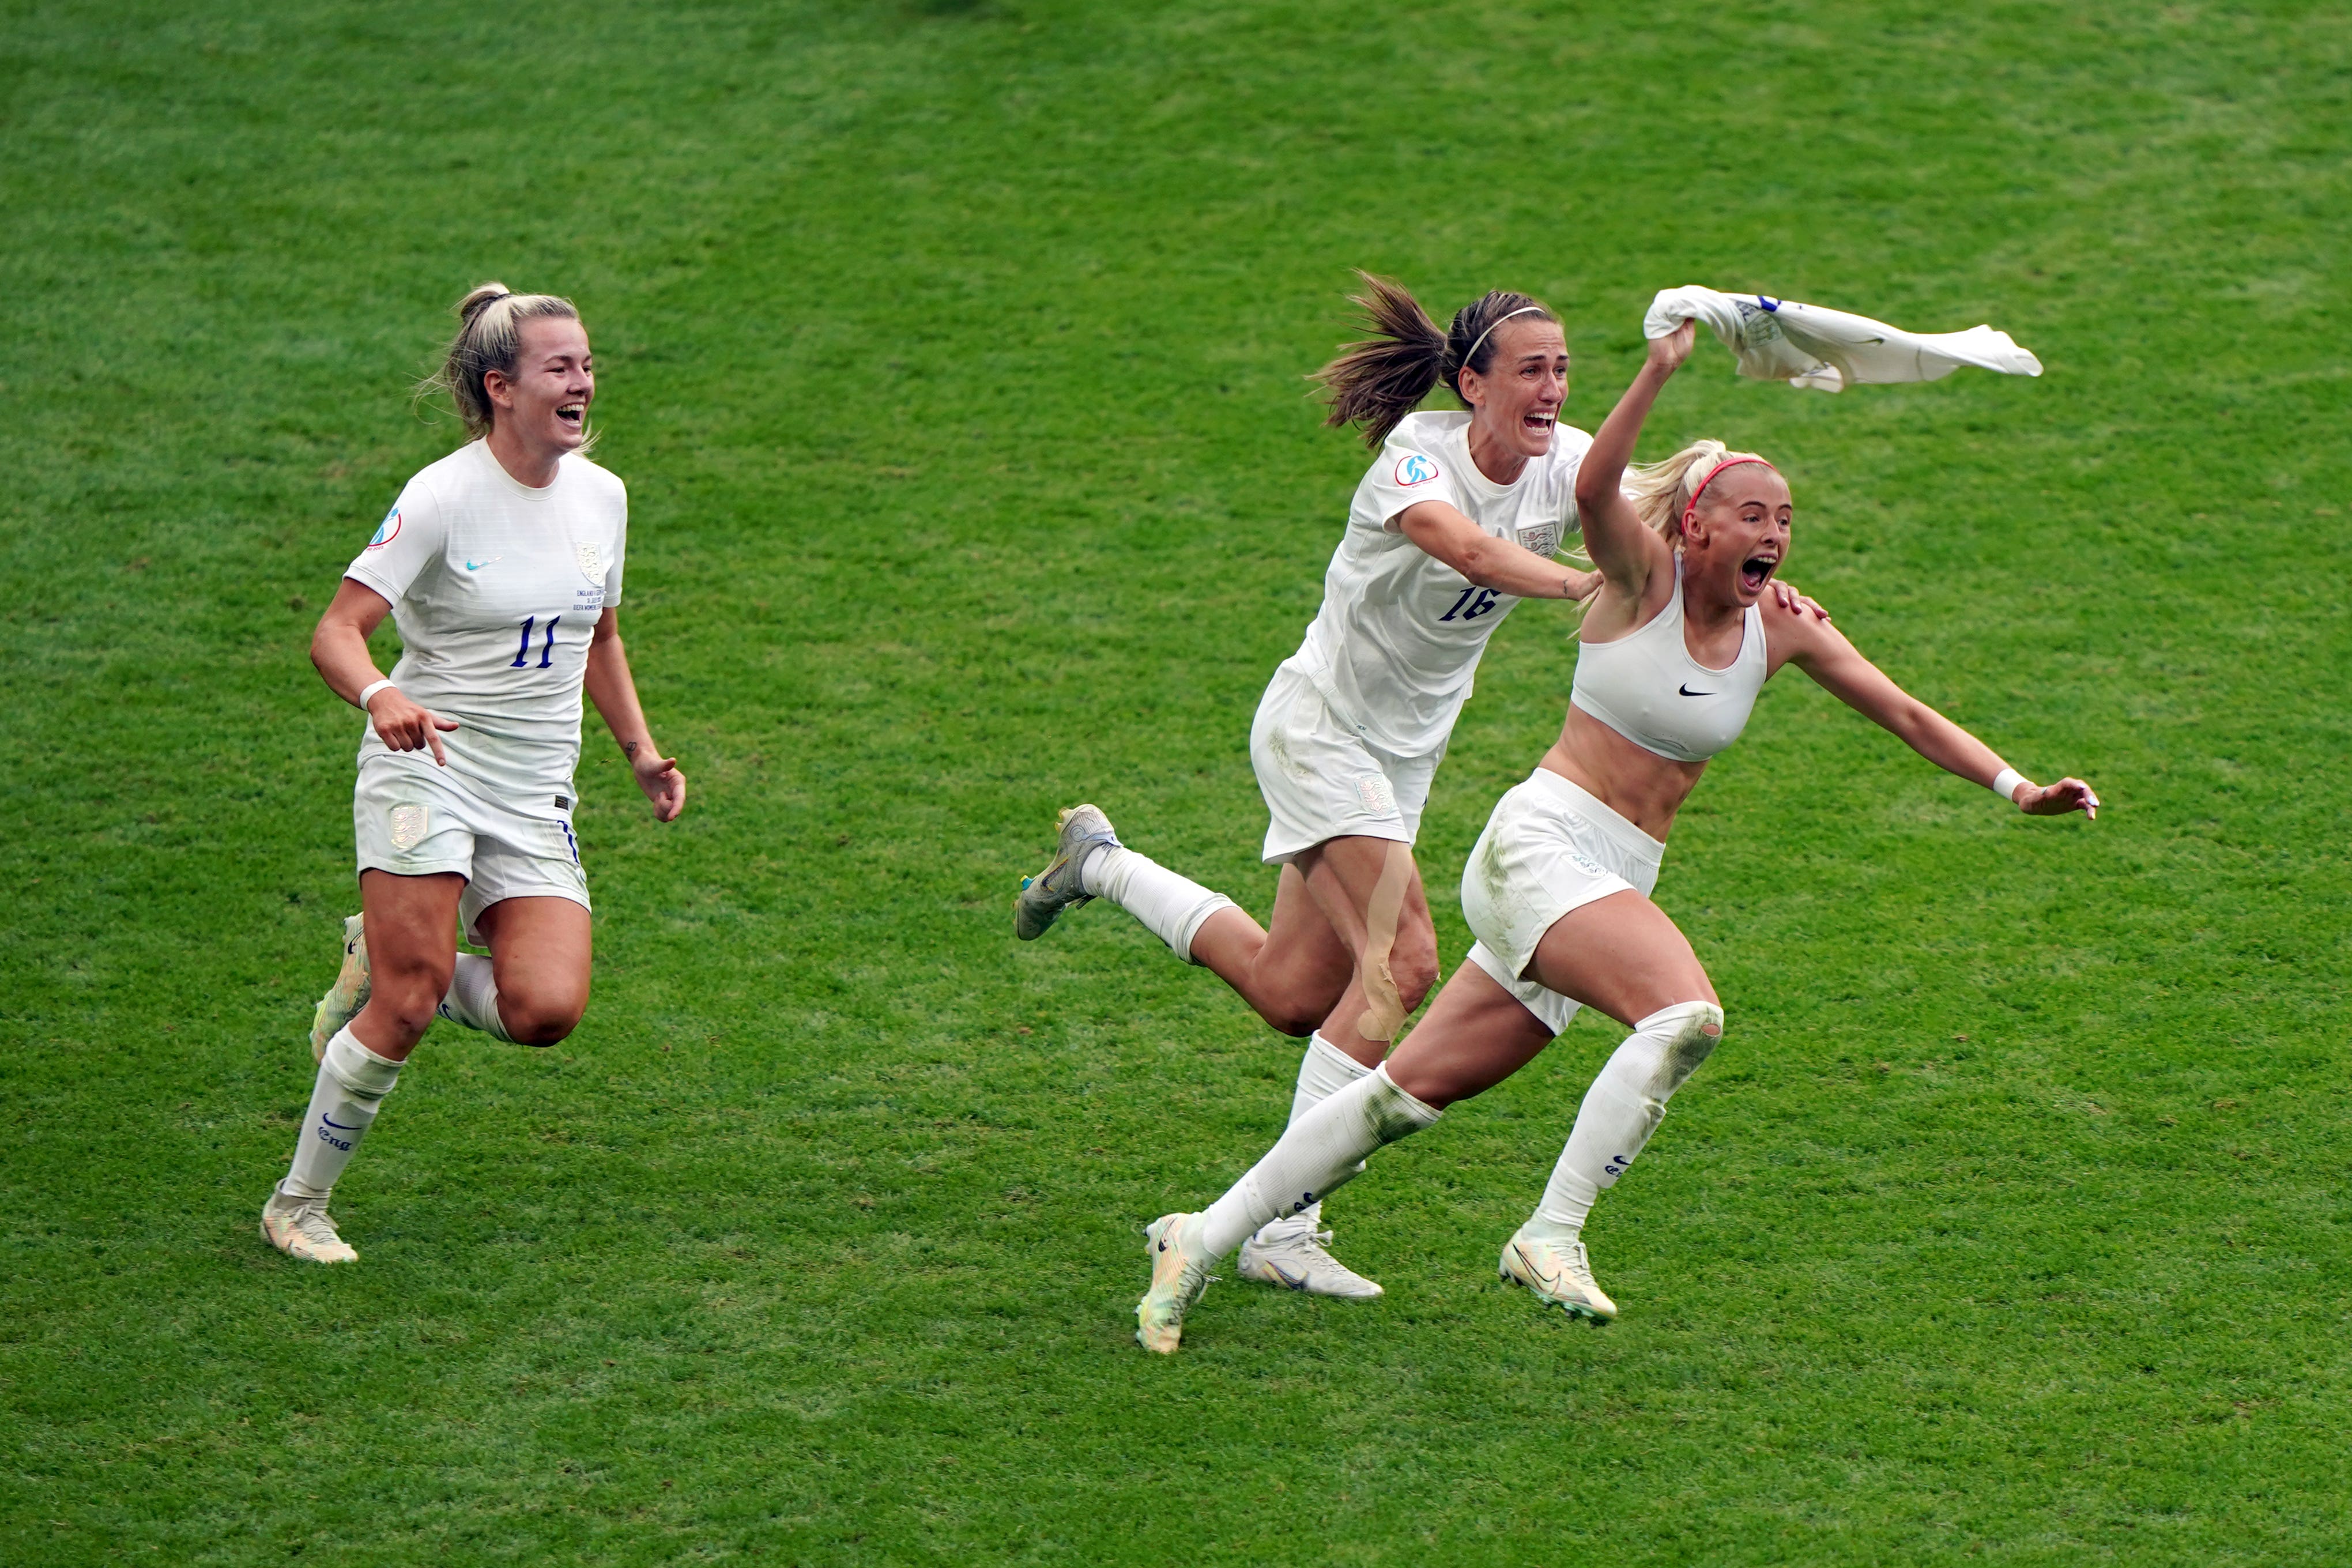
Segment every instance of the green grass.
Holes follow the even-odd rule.
[[[2320,5],[1236,5],[1013,0],[890,5],[61,5],[0,9],[0,1562],[344,1563],[2331,1563],[2352,1558],[2346,1055],[2347,448],[2352,19]],[[1990,320],[2041,353],[2050,374],[1816,396],[1738,382],[1711,345],[1653,420],[1653,450],[1713,432],[1784,461],[1801,507],[1791,572],[1885,667],[2039,775],[2086,774],[2109,804],[2097,825],[2021,821],[1789,677],[1685,814],[1659,893],[1717,976],[1732,1029],[1591,1235],[1624,1321],[1599,1332],[1543,1314],[1492,1275],[1614,1032],[1591,1022],[1332,1202],[1343,1251],[1389,1287],[1369,1308],[1218,1286],[1171,1363],[1130,1344],[1141,1222],[1223,1188],[1279,1125],[1297,1050],[1110,910],[1016,949],[1005,901],[1066,801],[1100,800],[1135,844],[1265,910],[1247,715],[1307,618],[1361,455],[1302,397],[1354,264],[1397,272],[1446,310],[1491,284],[1535,289],[1565,310],[1587,428],[1631,372],[1648,293],[1682,281],[1769,289],[1938,331]],[[404,401],[459,291],[487,276],[579,299],[603,360],[603,458],[634,488],[629,635],[649,712],[698,792],[684,822],[654,826],[592,722],[582,826],[598,902],[598,996],[576,1037],[543,1054],[436,1032],[337,1196],[360,1268],[294,1268],[253,1234],[311,1080],[302,1034],[352,895],[347,791],[358,727],[307,668],[307,629],[402,479],[455,439]],[[1450,887],[1488,808],[1556,726],[1570,668],[1559,616],[1532,605],[1499,635],[1436,792],[1421,849],[1450,966],[1467,943]]]

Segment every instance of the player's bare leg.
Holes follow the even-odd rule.
[[[451,974],[457,902],[466,879],[451,872],[409,878],[371,868],[361,877],[369,975],[367,1005],[324,1044],[300,1141],[287,1176],[278,1183],[261,1215],[261,1233],[273,1246],[299,1259],[321,1262],[353,1262],[357,1254],[342,1241],[327,1212],[333,1187],[399,1077],[402,1063],[430,1023]]]
[[[1537,1210],[1503,1247],[1499,1273],[1573,1316],[1608,1322],[1618,1310],[1593,1276],[1580,1231],[1600,1192],[1613,1184],[1653,1134],[1671,1097],[1720,1040],[1724,1016],[1702,965],[1672,920],[1640,893],[1626,889],[1572,910],[1548,930],[1529,965],[1532,979],[1611,1016],[1632,1028],[1583,1097],[1573,1129]],[[1465,965],[1388,1067],[1402,1089],[1432,1104],[1445,1107],[1486,1089],[1530,1060],[1550,1038],[1543,1024],[1475,965]]]
[[[1423,889],[1408,847],[1392,840],[1349,836],[1308,849],[1283,870],[1273,931],[1252,942],[1256,928],[1236,910],[1214,916],[1194,941],[1195,958],[1217,970],[1269,1021],[1299,1019],[1319,1005],[1321,1024],[1310,1036],[1294,1093],[1292,1121],[1377,1067],[1405,1016],[1421,1004],[1437,973],[1435,938]],[[1313,1294],[1351,1299],[1377,1298],[1381,1287],[1332,1258],[1318,1202],[1268,1224],[1243,1247],[1236,1265],[1242,1278]],[[1219,943],[1214,963],[1204,949]]]
[[[457,974],[440,1016],[520,1044],[543,1047],[562,1041],[576,1028],[588,1003],[593,968],[593,929],[589,910],[571,899],[547,896],[509,898],[484,909],[475,924],[492,952],[487,960],[473,954],[458,954]]]

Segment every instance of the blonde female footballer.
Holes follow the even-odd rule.
[[[584,456],[595,383],[588,337],[573,306],[556,296],[515,294],[495,282],[472,290],[457,309],[461,322],[436,382],[451,394],[472,439],[415,476],[346,575],[314,634],[311,658],[330,689],[367,713],[353,805],[362,913],[345,921],[344,968],[313,1018],[316,1084],[291,1165],[263,1209],[262,1235],[290,1257],[320,1263],[355,1260],[328,1215],[331,1194],[416,1043],[436,1016],[506,1040],[543,1047],[575,1028],[590,994],[590,901],[572,826],[583,687],[617,740],[659,821],[675,821],[686,803],[686,780],[650,738],[617,627],[627,524],[625,485]],[[387,614],[396,620],[404,653],[389,677],[375,668],[367,639]],[[459,924],[490,956],[457,952]]]
[[[1433,1124],[1445,1107],[1491,1088],[1538,1054],[1580,1005],[1592,1005],[1632,1029],[1591,1086],[1538,1209],[1503,1248],[1501,1273],[1575,1315],[1607,1321],[1617,1310],[1594,1279],[1580,1232],[1595,1201],[1643,1150],[1676,1089],[1718,1045],[1726,1015],[1703,967],[1674,921],[1651,900],[1670,826],[1712,757],[1738,737],[1766,679],[1790,663],[1932,762],[2032,815],[2096,814],[2097,797],[2081,779],[2033,785],[1975,737],[1902,690],[1823,619],[1767,593],[1789,550],[1792,513],[1789,487],[1766,459],[1703,441],[1638,474],[1626,494],[1620,484],[1652,401],[1690,350],[1690,324],[1651,344],[1649,361],[1597,435],[1574,483],[1587,544],[1605,581],[1582,625],[1570,705],[1560,736],[1528,778],[1502,797],[1463,875],[1463,910],[1477,942],[1422,1023],[1388,1060],[1294,1121],[1270,1152],[1206,1211],[1167,1215],[1149,1227],[1153,1283],[1138,1308],[1139,1342],[1171,1353],[1213,1262],[1273,1218],[1304,1211],[1354,1175],[1373,1151]]]

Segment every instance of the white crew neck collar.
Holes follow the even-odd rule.
[[[551,501],[562,482],[564,472],[562,458],[559,458],[555,479],[544,487],[530,487],[515,478],[488,448],[487,437],[472,443],[479,451],[479,459],[506,489],[518,497],[537,503]]]

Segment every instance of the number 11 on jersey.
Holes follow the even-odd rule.
[[[544,629],[540,659],[535,667],[527,666],[536,616],[529,617],[521,624],[521,635],[517,655],[509,668],[535,668],[542,669],[551,668],[552,643],[556,628],[562,618],[558,616],[549,621]]]

